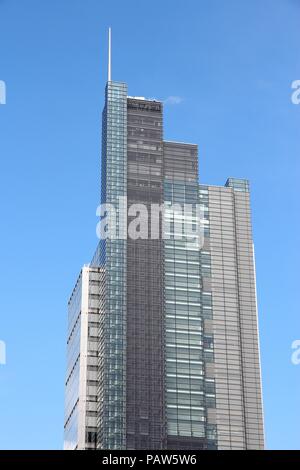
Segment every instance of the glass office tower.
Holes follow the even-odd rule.
[[[70,340],[71,331],[79,329],[82,340],[89,344],[89,329],[82,321],[84,311],[78,300],[71,302],[71,314],[68,348],[75,379],[70,380],[70,369],[67,375],[65,437],[65,448],[130,449],[263,449],[264,441],[254,259],[248,180],[229,178],[224,187],[198,184],[198,149],[196,144],[163,141],[163,102],[127,96],[127,84],[107,81],[102,128],[102,201],[116,206],[115,222],[118,228],[117,238],[101,240],[88,269],[102,275],[98,285],[98,313],[95,357],[92,364],[83,359],[78,341]],[[158,232],[153,236],[133,239],[127,236],[127,229],[134,217],[130,210],[133,204],[143,205],[150,214],[153,204],[168,207],[177,204],[201,205],[203,237],[201,246],[189,244],[185,238],[176,236],[176,222],[189,218],[192,225],[197,223],[197,212],[187,215],[165,209],[160,214]],[[80,408],[82,384],[95,379],[92,396],[89,392],[82,400],[89,405]],[[72,298],[82,298],[83,283],[78,281]],[[121,213],[125,208],[128,216],[125,220]],[[146,222],[151,236],[151,222]],[[87,371],[80,375],[78,369]]]

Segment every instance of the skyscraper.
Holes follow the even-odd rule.
[[[163,136],[163,102],[155,100],[128,96],[126,83],[112,82],[110,60],[102,125],[102,203],[115,207],[114,223],[117,227],[117,236],[102,239],[89,266],[83,268],[69,302],[68,366],[66,390],[65,448],[84,449],[262,449],[264,445],[254,257],[252,238],[248,180],[229,178],[224,187],[203,185],[198,183],[198,147],[194,144],[164,141]],[[136,214],[132,206],[151,215],[153,206],[166,207],[159,215],[158,229],[154,235],[150,219],[146,221],[147,237],[128,237],[128,229]],[[188,205],[202,207],[202,245],[187,243],[186,237],[178,236],[177,222],[188,221],[197,226],[197,212],[179,212]]]

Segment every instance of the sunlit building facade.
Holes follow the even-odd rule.
[[[104,269],[98,267],[84,266],[80,273],[68,303],[68,328],[67,351],[67,368],[65,388],[65,411],[64,450],[75,450],[96,449],[97,437],[98,392],[99,380],[99,366],[98,362],[99,352],[99,326],[104,313],[103,307]]]

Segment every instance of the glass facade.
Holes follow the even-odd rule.
[[[182,215],[166,210],[165,216],[169,233],[164,233],[168,238],[164,243],[165,320],[166,326],[166,400],[168,433],[169,437],[194,438],[200,448],[215,448],[216,444],[215,428],[207,422],[207,407],[215,409],[215,402],[214,379],[206,379],[206,362],[213,362],[213,336],[205,333],[204,318],[210,318],[212,314],[211,293],[203,291],[202,275],[210,276],[210,258],[209,254],[196,245],[189,244],[187,239],[176,240],[176,231],[183,219]],[[180,181],[165,181],[164,190],[165,201],[174,204],[197,204],[199,197],[198,184],[194,182]],[[195,218],[191,221],[196,224]]]
[[[234,189],[236,191],[249,192],[250,188],[249,187],[249,181],[245,179],[232,178],[228,178],[225,184],[225,187],[230,187]]]
[[[82,280],[80,275],[68,304],[68,330],[67,353],[67,361],[65,401],[65,415],[64,438],[64,448],[67,450],[76,448],[78,444],[78,430],[79,396],[80,374],[80,369],[79,365],[80,359],[80,343],[81,321],[81,295],[82,291],[81,286]]]
[[[108,449],[121,449],[125,447],[126,421],[126,289],[126,240],[118,239],[108,239],[103,246],[103,255],[106,273],[106,307],[103,340],[104,369],[102,387],[103,400],[100,410],[100,421],[99,440],[102,447]],[[106,89],[105,107],[103,113],[102,162],[102,201],[114,205],[117,209],[117,225],[122,231],[119,202],[119,197],[126,196],[127,190],[127,84],[115,82],[108,82]]]

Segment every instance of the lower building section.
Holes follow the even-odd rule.
[[[97,441],[98,419],[97,421],[99,370],[98,358],[99,342],[99,323],[103,313],[103,308],[101,298],[102,287],[104,283],[104,269],[97,267],[84,266],[81,271],[68,304],[68,330],[67,353],[67,368],[66,381],[64,439],[64,450],[83,450],[96,449]]]
[[[210,449],[231,450],[264,449],[264,439],[254,260],[248,181],[229,179],[224,187],[199,185],[193,181],[176,180],[171,175],[164,183],[164,200],[170,204],[199,202],[203,209],[203,241],[199,247],[175,236],[185,216],[176,209],[164,210],[164,238],[156,240],[127,240],[126,293],[126,312],[123,327],[126,332],[126,348],[122,350],[126,366],[109,361],[108,349],[112,345],[113,351],[118,351],[123,344],[113,323],[108,333],[109,313],[107,306],[108,272],[104,273],[100,247],[96,252],[92,264],[83,268],[69,301],[68,354],[66,389],[65,449],[109,449],[105,436],[108,389],[125,390],[124,402],[126,406],[124,449]],[[148,205],[151,192],[135,187],[132,180],[129,186],[130,202],[135,203],[137,198]],[[120,433],[117,425],[109,431]],[[193,214],[190,222],[196,223]],[[119,388],[120,376],[123,381]]]

